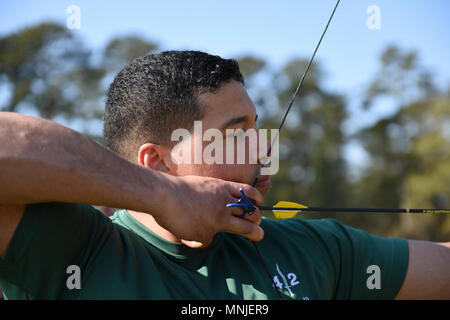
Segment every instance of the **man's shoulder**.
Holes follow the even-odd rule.
[[[54,202],[43,202],[41,203],[35,203],[26,205],[25,210],[26,213],[32,212],[34,214],[54,215],[65,214],[94,214],[97,216],[104,216],[102,212],[97,209],[93,205],[80,203]]]
[[[262,221],[261,225],[263,229],[271,232],[275,232],[302,233],[318,233],[336,232],[336,230],[341,230],[347,227],[337,220],[331,218],[319,219],[302,219],[298,218],[278,219],[273,219],[264,217]]]
[[[21,220],[10,242],[7,250],[0,262],[0,277],[3,281],[2,285],[8,297],[15,298],[28,297],[53,299],[61,296],[61,288],[65,288],[67,266],[76,265],[85,270],[94,257],[98,256],[99,250],[107,244],[113,231],[112,224],[109,219],[93,206],[86,204],[58,202],[46,202],[27,205]]]

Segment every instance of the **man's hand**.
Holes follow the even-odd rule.
[[[207,245],[211,242],[214,235],[219,232],[229,232],[243,236],[252,241],[261,241],[265,233],[260,226],[261,220],[261,214],[258,208],[252,215],[246,215],[243,219],[238,217],[243,213],[241,208],[226,208],[227,203],[236,203],[240,197],[239,188],[243,188],[248,197],[255,200],[257,205],[262,205],[263,197],[258,190],[246,184],[236,183],[213,178],[194,176],[174,177],[168,176],[173,182],[165,193],[167,198],[162,202],[158,211],[153,210],[152,215],[159,224],[180,238],[188,240],[183,242],[192,247],[197,247]]]

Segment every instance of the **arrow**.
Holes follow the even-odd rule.
[[[294,217],[297,213],[302,212],[335,212],[358,213],[368,213],[366,212],[375,213],[404,213],[433,214],[450,214],[450,209],[415,209],[393,208],[350,208],[328,207],[309,207],[299,203],[284,201],[280,201],[273,206],[258,206],[258,209],[267,211],[268,210],[272,211],[277,219],[285,219]]]

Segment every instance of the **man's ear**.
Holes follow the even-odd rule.
[[[176,166],[171,160],[171,149],[164,146],[151,143],[144,143],[140,148],[138,154],[138,160],[137,158],[139,164],[149,168],[170,174],[174,174],[176,171]]]

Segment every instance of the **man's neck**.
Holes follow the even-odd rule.
[[[134,218],[146,227],[159,236],[164,239],[172,242],[176,242],[180,243],[181,239],[178,238],[169,231],[160,226],[154,219],[152,215],[146,213],[133,211],[131,210],[127,210],[132,217]]]

